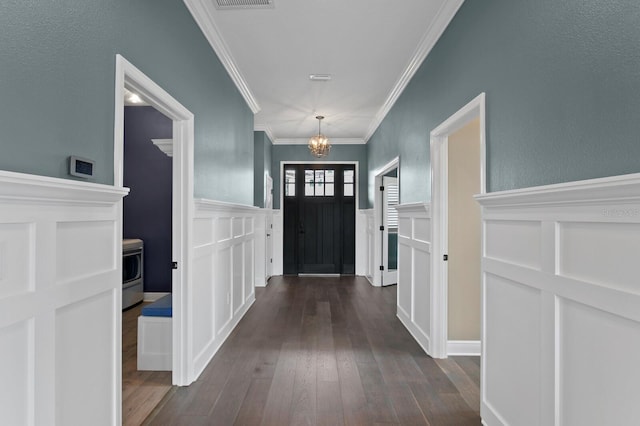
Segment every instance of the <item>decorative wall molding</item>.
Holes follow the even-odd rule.
[[[195,202],[195,212],[193,225],[194,235],[192,250],[193,258],[193,282],[191,286],[192,305],[188,315],[192,339],[191,351],[193,362],[194,377],[198,377],[211,359],[255,300],[256,261],[256,226],[258,221],[264,218],[263,212],[256,207],[232,204],[197,198]]]
[[[209,7],[204,0],[183,0],[194,19],[212,47],[234,83],[253,113],[256,114],[260,111],[260,107],[234,60],[211,15],[210,16]]]
[[[151,139],[152,143],[165,154],[169,157],[173,157],[173,139]]]
[[[465,0],[448,0],[443,3],[431,25],[427,30],[405,70],[389,94],[383,105],[377,113],[369,128],[364,140],[368,142],[416,73],[425,59],[431,51]]]
[[[398,238],[398,257],[397,316],[403,324],[425,351],[431,355],[432,351],[432,332],[433,316],[430,302],[432,298],[432,292],[430,268],[431,262],[431,209],[429,204],[419,203],[403,204],[397,206],[399,223]]]
[[[273,144],[275,140],[272,129],[267,125],[259,124],[255,124],[254,127],[254,131],[263,131],[267,135],[271,142]]]
[[[121,337],[120,333],[122,284],[121,265],[121,230],[118,219],[120,202],[128,189],[75,181],[7,172],[0,172],[0,319],[0,350],[2,354],[0,390],[0,424],[49,424],[56,418],[56,423],[77,424],[118,424],[120,420]]]
[[[481,414],[486,425],[529,424],[640,424],[640,412],[636,411],[637,396],[634,390],[640,377],[640,367],[636,361],[640,355],[640,268],[637,256],[640,251],[640,174],[635,174],[480,195],[476,197],[483,207],[482,317]]]
[[[307,145],[309,140],[308,138],[279,138],[275,139],[271,139],[274,145]],[[359,138],[330,138],[331,145],[359,145],[366,144],[366,140]]]

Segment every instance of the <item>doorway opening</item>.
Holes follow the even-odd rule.
[[[192,380],[188,354],[187,313],[190,270],[189,265],[188,249],[191,239],[193,192],[193,163],[194,115],[139,70],[120,55],[116,56],[115,101],[114,148],[114,183],[116,187],[122,187],[124,182],[124,106],[125,90],[135,93],[147,104],[172,121],[171,152],[172,179],[171,224],[171,256],[176,268],[172,268],[171,278],[172,318],[171,322],[172,336],[172,385],[189,385]],[[118,354],[118,373],[121,379],[122,356]],[[118,228],[122,230],[122,213],[123,205],[121,201],[119,208],[121,213]],[[116,327],[122,328],[122,315],[118,315]],[[120,382],[118,400],[122,399]]]
[[[481,275],[480,268],[482,231],[479,207],[473,198],[475,194],[486,192],[485,151],[485,94],[482,93],[431,132],[432,202],[432,236],[431,317],[432,357],[445,358],[449,355],[480,355],[481,337],[480,296]]]
[[[350,275],[355,274],[355,211],[357,203],[357,164],[331,163],[303,163],[301,164],[284,164],[282,175],[283,189],[281,198],[283,209],[283,271],[285,275],[308,274],[333,275],[345,274]]]
[[[397,284],[398,236],[398,215],[395,207],[399,204],[399,158],[397,157],[375,172],[374,221],[374,233],[373,286],[384,286]]]

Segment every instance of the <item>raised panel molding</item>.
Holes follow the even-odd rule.
[[[482,274],[482,319],[481,416],[485,425],[565,425],[640,424],[640,411],[637,404],[637,383],[640,378],[640,345],[638,341],[640,334],[640,264],[637,260],[640,234],[640,173],[480,195],[475,197],[481,205],[484,228]]]
[[[433,313],[430,308],[432,299],[431,276],[431,243],[430,239],[431,217],[431,209],[429,204],[420,203],[397,205],[399,225],[398,235],[398,255],[397,315],[399,319],[420,345],[428,354],[432,355],[431,330],[433,322]]]
[[[256,239],[264,237],[264,210],[255,207],[233,204],[203,199],[195,199],[194,230],[203,230],[207,235],[194,238],[197,242],[192,248],[194,261],[192,293],[195,299],[188,320],[194,338],[192,344],[194,379],[198,377],[255,300],[255,286],[257,281],[256,262],[265,260],[258,258],[256,251]]]
[[[5,368],[0,368],[0,424],[116,424],[120,421],[121,363],[121,342],[119,316],[121,309],[121,279],[119,264],[121,230],[118,225],[119,203],[129,189],[76,181],[0,171],[0,333],[0,352]]]

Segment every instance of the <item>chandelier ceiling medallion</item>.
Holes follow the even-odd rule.
[[[322,116],[317,116],[315,117],[318,121],[318,134],[310,138],[308,143],[308,147],[312,155],[316,157],[321,158],[326,156],[330,153],[331,146],[327,137],[321,134],[321,121],[326,117]]]

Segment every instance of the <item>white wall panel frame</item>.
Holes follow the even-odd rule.
[[[627,175],[488,194],[475,197],[482,204],[484,225],[482,310],[481,415],[486,425],[527,424],[556,425],[636,424],[640,422],[636,386],[640,376],[640,368],[636,361],[640,356],[640,285],[636,279],[640,274],[640,263],[632,257],[640,251],[640,174]],[[493,314],[492,307],[509,303],[514,294],[510,288],[517,287],[539,295],[537,299],[520,299],[520,312],[536,313],[535,329],[523,330],[516,316],[509,321],[487,321]],[[536,354],[537,373],[526,376],[515,348],[502,345],[490,336],[528,334],[529,353]],[[499,382],[503,388],[539,389],[538,395],[509,401],[508,394],[490,391]],[[487,242],[492,239],[505,241],[488,250]]]
[[[260,224],[265,218],[265,212],[255,207],[226,203],[203,199],[195,199],[194,231],[197,235],[201,230],[205,235],[199,235],[193,249],[194,261],[193,294],[208,296],[194,305],[190,317],[194,338],[192,344],[194,377],[198,377],[237,324],[255,301],[255,286],[258,279],[256,272],[256,262],[264,262],[264,252],[260,259],[256,252],[256,241],[260,238],[264,239],[264,227]]]
[[[431,355],[434,312],[433,299],[433,289],[431,278],[431,250],[430,231],[431,209],[429,204],[415,203],[417,204],[405,204],[397,206],[399,222],[398,239],[398,274],[397,297],[397,316],[403,324],[425,351]]]
[[[0,368],[0,424],[48,425],[75,422],[110,425],[120,423],[121,359],[120,313],[121,309],[121,232],[118,206],[127,189],[83,182],[0,171],[0,288],[0,352],[5,368]],[[83,266],[82,270],[72,269],[73,260]],[[97,392],[77,392],[95,387]]]

